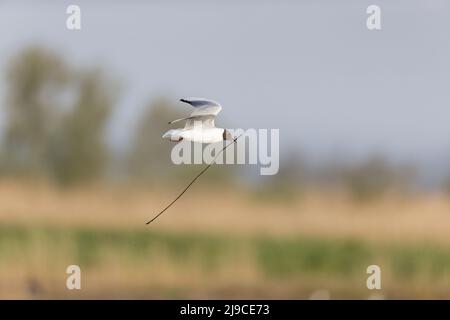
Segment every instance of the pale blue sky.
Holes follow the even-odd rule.
[[[162,95],[177,98],[187,96],[202,96],[218,100],[224,108],[217,123],[231,127],[280,128],[281,148],[297,147],[313,157],[330,154],[358,157],[374,152],[384,152],[393,158],[441,166],[449,160],[450,148],[450,2],[444,0],[402,1],[250,1],[244,4],[239,1],[156,1],[149,3],[142,1],[54,1],[0,1],[0,67],[2,71],[13,54],[26,45],[39,44],[56,49],[70,61],[77,64],[102,65],[124,83],[123,97],[111,127],[109,139],[115,145],[126,146],[129,130],[147,101]],[[68,31],[65,26],[66,7],[70,4],[79,4],[82,11],[82,31]],[[378,4],[382,11],[382,31],[368,31],[366,27],[366,9],[369,4]],[[0,92],[3,97],[5,88],[1,85]]]

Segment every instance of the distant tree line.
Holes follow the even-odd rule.
[[[6,76],[6,98],[3,105],[5,121],[1,157],[1,168],[3,175],[28,176],[46,176],[61,184],[69,184],[97,178],[103,173],[109,152],[103,137],[108,119],[113,109],[116,97],[114,85],[103,75],[101,70],[95,68],[82,70],[71,67],[59,56],[53,52],[36,47],[26,49],[13,58],[9,65]]]
[[[184,111],[179,109],[167,99],[161,98],[148,103],[135,128],[125,154],[117,158],[106,141],[106,130],[119,98],[120,85],[98,67],[78,67],[71,65],[55,52],[39,47],[29,47],[19,52],[9,63],[6,74],[6,95],[2,105],[4,127],[0,149],[0,172],[3,176],[26,177],[43,177],[62,185],[70,185],[95,181],[106,178],[110,175],[124,177],[136,183],[159,183],[182,177],[186,179],[199,169],[194,166],[175,166],[169,160],[171,144],[161,139],[161,134],[168,129],[167,121],[179,117]],[[365,200],[381,196],[389,191],[410,190],[415,178],[415,171],[413,166],[395,166],[381,156],[370,157],[365,161],[351,165],[332,160],[321,166],[312,165],[296,151],[291,154],[280,155],[280,174],[265,179],[264,184],[272,194],[302,190],[306,187],[335,188],[348,191],[356,200]],[[234,181],[238,171],[217,166],[201,179],[221,182]],[[443,186],[450,191],[450,181]]]
[[[0,171],[2,175],[27,178],[43,177],[61,185],[70,185],[95,181],[107,178],[111,175],[133,180],[138,183],[156,183],[190,175],[199,168],[172,165],[169,158],[172,145],[161,139],[162,133],[168,129],[168,121],[179,117],[180,111],[169,100],[161,98],[147,104],[143,114],[139,119],[125,155],[117,157],[106,142],[106,131],[112,115],[116,108],[120,90],[119,84],[98,67],[76,67],[71,65],[55,52],[39,47],[27,47],[14,56],[8,65],[6,76],[6,97],[2,102],[5,125],[0,150]],[[207,176],[212,177],[230,177],[230,173],[224,176],[222,168],[216,168]]]

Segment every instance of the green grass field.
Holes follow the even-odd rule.
[[[84,281],[92,289],[85,293],[81,290],[77,297],[90,297],[108,288],[115,292],[123,292],[126,297],[138,297],[195,297],[198,292],[212,296],[217,290],[231,297],[245,297],[249,294],[265,297],[307,298],[308,289],[320,284],[322,288],[343,297],[354,297],[363,298],[371,293],[365,288],[366,267],[374,263],[381,267],[384,293],[393,297],[414,297],[418,294],[427,297],[428,293],[420,290],[435,283],[438,287],[448,284],[450,269],[450,247],[421,243],[393,244],[376,244],[353,239],[337,238],[333,239],[293,236],[260,236],[224,235],[209,233],[196,233],[143,230],[100,229],[85,227],[55,227],[0,224],[0,265],[2,279],[25,270],[27,274],[33,274],[37,282],[43,284],[38,297],[68,295],[64,290],[64,270],[67,265],[76,264],[81,267]]]

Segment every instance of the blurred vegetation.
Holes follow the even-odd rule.
[[[170,183],[182,179],[187,180],[199,171],[199,165],[177,166],[168,161],[173,143],[161,139],[162,134],[170,128],[167,122],[190,112],[163,97],[148,102],[139,118],[125,156],[116,157],[105,141],[105,131],[116,106],[119,96],[117,81],[97,67],[81,68],[69,64],[55,52],[37,47],[29,47],[20,52],[10,61],[6,78],[7,86],[7,95],[5,103],[6,125],[0,159],[0,170],[3,175],[47,178],[61,185],[70,185],[95,181],[103,179],[108,168],[115,168],[114,176],[126,177],[135,183],[155,185],[162,181]],[[414,172],[410,168],[395,166],[382,157],[376,156],[358,164],[340,164],[332,161],[324,167],[316,167],[296,153],[282,154],[279,174],[264,180],[263,184],[254,190],[263,198],[288,200],[298,198],[304,188],[336,186],[349,192],[356,201],[366,201],[382,196],[391,191],[403,191],[413,184]],[[241,175],[238,168],[231,169],[227,166],[214,166],[203,179],[208,185],[231,183],[236,183]],[[117,158],[121,158],[120,165],[112,164]]]
[[[102,176],[108,157],[108,148],[104,141],[104,134],[107,123],[114,106],[114,87],[98,69],[90,69],[83,71],[75,70],[54,53],[40,48],[32,47],[25,50],[11,60],[8,72],[7,83],[8,84],[6,110],[8,116],[2,161],[2,170],[4,174],[15,174],[23,176],[46,176],[61,184],[68,184],[96,179]]]
[[[128,156],[128,171],[135,180],[143,182],[147,182],[153,179],[159,179],[167,173],[170,162],[170,153],[173,145],[167,141],[162,141],[161,137],[164,132],[168,130],[168,122],[180,117],[180,111],[166,99],[160,98],[146,107],[143,115],[138,122],[132,141],[131,149]]]
[[[82,227],[66,229],[55,227],[36,227],[1,224],[0,229],[0,267],[11,266],[11,262],[20,256],[30,260],[26,262],[32,267],[37,260],[55,261],[50,267],[56,270],[70,261],[76,261],[82,265],[85,278],[89,278],[92,271],[100,269],[107,273],[109,265],[120,264],[122,272],[127,268],[157,272],[159,267],[171,270],[174,274],[201,271],[204,279],[217,279],[223,270],[238,265],[256,270],[266,283],[288,281],[293,285],[305,285],[293,279],[325,277],[348,284],[356,280],[364,290],[367,266],[375,263],[383,265],[383,277],[397,279],[393,281],[385,281],[384,292],[388,292],[400,285],[405,291],[401,293],[403,297],[408,296],[407,289],[413,289],[412,285],[446,282],[450,269],[450,253],[448,247],[421,243],[395,244],[380,244],[345,238],[341,239],[312,238],[295,236],[289,236],[273,238],[265,236],[245,236],[241,235],[223,236],[199,233],[179,232],[162,232],[143,230],[133,230],[95,229]],[[245,281],[247,274],[235,273],[234,277],[239,281]],[[156,262],[163,258],[166,262],[160,266]],[[39,250],[39,248],[52,248],[52,250]]]
[[[276,201],[286,203],[293,203],[298,200],[302,195],[307,183],[307,164],[302,155],[300,155],[296,150],[287,154],[281,155],[279,157],[285,161],[280,162],[280,167],[278,172],[276,175],[263,177],[265,183],[258,184],[253,193],[255,200],[260,201]]]
[[[395,192],[400,195],[408,192],[413,182],[415,175],[413,167],[404,165],[398,166],[391,164],[388,160],[381,156],[375,155],[355,165],[345,166],[339,170],[338,175],[345,189],[349,191],[354,200],[359,201],[370,201],[383,196],[390,192]]]
[[[115,175],[129,178],[136,183],[151,184],[160,183],[163,176],[165,181],[189,178],[199,170],[198,165],[184,166],[176,166],[169,161],[172,144],[161,139],[162,134],[170,128],[167,122],[190,112],[177,106],[167,99],[161,98],[148,102],[137,124],[125,157],[119,157],[123,163],[118,165],[112,163],[115,158],[106,142],[105,136],[107,126],[115,109],[119,94],[117,82],[97,67],[81,68],[70,65],[55,52],[39,47],[29,47],[18,53],[9,63],[6,78],[8,96],[5,101],[6,125],[0,159],[0,170],[3,176],[10,176],[26,178],[45,178],[62,185],[71,185],[98,181],[106,177],[105,173],[110,167],[123,172]],[[224,168],[214,168],[205,180],[220,182],[231,181],[233,175]]]
[[[57,133],[59,129],[58,124],[62,116],[62,110],[56,105],[56,101],[68,81],[68,71],[63,61],[55,54],[39,48],[29,48],[20,53],[10,63],[7,75],[7,90],[6,113],[8,117],[5,138],[3,160],[3,171],[15,173],[30,174],[49,170],[47,160],[49,148],[49,142]]]
[[[392,163],[382,156],[375,155],[358,162],[340,161],[330,157],[325,163],[314,163],[293,147],[289,153],[280,155],[280,170],[276,176],[261,176],[256,172],[251,176],[243,174],[239,167],[214,166],[202,178],[203,187],[209,192],[216,185],[221,187],[220,203],[213,197],[208,207],[218,206],[238,214],[240,218],[214,229],[205,218],[210,210],[180,209],[179,213],[193,215],[193,226],[202,226],[206,232],[161,229],[135,229],[136,222],[144,224],[141,217],[160,205],[158,199],[167,196],[161,192],[133,189],[119,213],[115,212],[117,202],[109,201],[122,193],[109,190],[102,196],[101,188],[79,188],[90,195],[84,198],[75,192],[45,191],[39,208],[16,205],[36,191],[31,185],[32,193],[22,193],[25,184],[17,188],[6,183],[0,194],[10,202],[0,209],[3,217],[0,226],[0,264],[2,283],[12,277],[17,276],[0,294],[7,293],[19,283],[29,284],[30,290],[35,297],[46,297],[48,288],[57,288],[54,294],[58,297],[69,293],[59,284],[65,281],[63,270],[74,262],[82,265],[86,284],[98,287],[98,298],[111,294],[113,287],[128,290],[150,285],[154,291],[143,289],[143,298],[167,289],[174,297],[181,287],[194,294],[213,288],[233,289],[237,297],[245,296],[242,289],[252,287],[258,295],[275,298],[284,287],[286,296],[298,298],[296,290],[314,289],[325,283],[328,288],[347,288],[352,294],[360,289],[365,294],[366,266],[376,263],[383,266],[383,277],[394,279],[387,283],[405,297],[414,289],[447,282],[450,271],[450,252],[447,244],[423,243],[420,233],[413,242],[371,242],[365,237],[332,236],[336,228],[335,219],[349,218],[352,228],[360,228],[354,221],[354,212],[361,212],[361,205],[355,211],[347,197],[341,197],[344,204],[316,205],[332,191],[345,192],[355,202],[372,202],[391,193],[406,194],[414,188],[416,175],[413,166]],[[174,144],[160,138],[169,128],[168,121],[188,115],[191,110],[169,98],[161,97],[146,103],[123,156],[119,157],[106,142],[106,131],[120,97],[118,81],[96,66],[81,68],[70,64],[55,52],[37,47],[29,47],[20,52],[10,60],[6,76],[7,94],[4,104],[5,126],[0,152],[0,172],[3,177],[50,180],[59,186],[70,186],[97,182],[111,182],[108,169],[116,170],[113,175],[137,185],[156,186],[178,182],[180,190],[204,165],[174,165],[169,158]],[[251,184],[246,193],[255,196],[259,206],[228,201],[245,189],[242,176]],[[126,214],[132,227],[126,226],[119,220],[120,227],[108,227],[100,217],[96,222],[84,217],[105,215],[110,220]],[[327,233],[298,236],[297,224],[308,222],[314,227],[326,225]],[[81,222],[62,224],[55,217],[62,213],[81,213]],[[389,218],[405,209],[396,202],[386,212]],[[258,231],[252,227],[262,217],[266,218]],[[321,211],[337,212],[335,216],[321,216]],[[286,226],[274,224],[275,220],[285,221]],[[37,223],[27,221],[31,212]],[[450,178],[443,188],[450,191]],[[417,199],[410,198],[412,209]],[[256,214],[245,220],[241,219],[248,214]],[[194,216],[198,210],[206,216]],[[252,226],[247,230],[241,228],[246,224]],[[370,231],[375,220],[369,220]],[[349,284],[356,279],[359,286]],[[269,230],[280,232],[272,236]],[[304,195],[305,202],[297,201]],[[127,207],[127,201],[136,205]],[[279,201],[274,204],[263,201]],[[296,220],[301,215],[305,220]]]

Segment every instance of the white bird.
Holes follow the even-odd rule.
[[[189,189],[194,182],[212,166],[214,162],[225,150],[239,139],[244,134],[242,134],[235,138],[231,134],[228,130],[221,128],[216,128],[214,122],[215,118],[222,108],[217,102],[202,98],[189,98],[185,99],[180,99],[180,101],[187,103],[196,108],[196,110],[188,117],[179,119],[169,122],[170,124],[185,120],[187,121],[185,127],[182,129],[174,129],[170,130],[163,135],[163,138],[168,138],[172,141],[178,142],[182,140],[205,143],[213,143],[225,140],[230,140],[234,141],[225,146],[218,152],[213,160],[198,174],[190,182],[176,198],[150,220],[146,223],[147,225],[151,223],[167,210]]]
[[[176,129],[172,129],[166,132],[162,137],[167,138],[174,142],[185,141],[189,141],[203,143],[214,143],[226,140],[233,140],[233,137],[229,131],[225,129],[216,127],[214,122],[215,118],[222,108],[220,104],[212,100],[201,98],[189,98],[185,99],[180,99],[180,101],[187,103],[196,108],[189,117],[173,120],[168,123],[171,124],[181,121],[186,120],[185,128]]]

